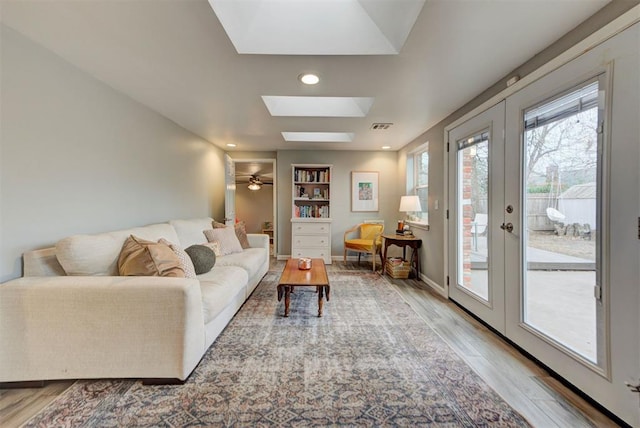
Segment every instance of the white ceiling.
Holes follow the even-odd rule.
[[[236,143],[236,150],[334,149],[341,150],[377,150],[386,144],[396,151],[451,113],[604,6],[609,0],[428,0],[424,5],[399,55],[239,55],[207,0],[127,1],[103,0],[54,0],[48,1],[2,0],[0,18],[3,23],[49,49],[100,80],[222,148],[228,143]],[[263,101],[263,96],[286,96],[373,97],[374,101],[365,117],[272,117]],[[315,143],[285,142],[281,132],[313,132],[353,132],[352,142]],[[296,78],[303,72],[316,72],[322,80],[315,86],[302,85]],[[390,129],[375,131],[370,129],[373,122],[392,122]]]

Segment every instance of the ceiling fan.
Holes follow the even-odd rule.
[[[272,183],[264,182],[261,180],[257,174],[252,174],[249,178],[249,183],[248,188],[251,190],[259,190],[264,185],[272,185]]]

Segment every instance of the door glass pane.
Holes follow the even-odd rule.
[[[457,271],[458,285],[469,292],[485,301],[489,300],[489,264],[487,239],[488,235],[489,152],[489,140],[488,131],[458,142],[458,175],[457,182],[458,192],[457,211],[458,215],[457,224],[458,235],[457,258]]]
[[[524,243],[524,322],[559,344],[595,363],[597,362],[597,321],[594,288],[598,280],[596,273],[598,254],[600,193],[598,184],[598,108],[597,104],[598,86],[596,82],[525,112],[524,195],[526,221],[523,235]]]

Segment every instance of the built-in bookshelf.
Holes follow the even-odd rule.
[[[292,172],[293,192],[292,197],[293,203],[292,214],[292,218],[304,218],[308,219],[321,218],[330,219],[330,199],[331,165],[292,165]]]
[[[331,263],[331,187],[332,165],[304,164],[293,164],[292,172],[292,257],[300,257],[323,258],[326,264]]]

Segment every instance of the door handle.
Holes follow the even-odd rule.
[[[510,233],[512,233],[514,228],[512,223],[510,222],[508,223],[502,223],[500,226],[501,229],[505,230]]]
[[[632,384],[629,382],[625,382],[625,384],[631,391],[632,392],[636,393],[640,393],[640,384]]]

